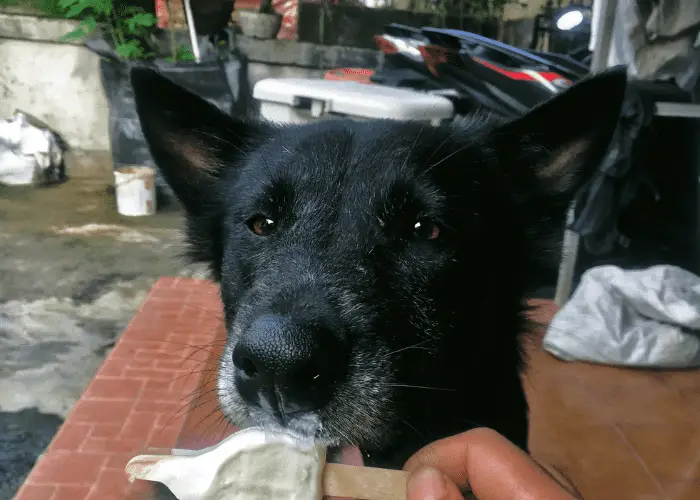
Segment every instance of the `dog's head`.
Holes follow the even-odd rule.
[[[522,327],[523,296],[534,278],[554,274],[566,209],[575,191],[590,177],[606,149],[617,122],[626,84],[625,74],[617,70],[582,82],[512,123],[493,123],[482,117],[443,127],[388,121],[355,122],[346,120],[287,126],[234,119],[151,70],[136,70],[132,78],[141,125],[158,167],[188,211],[188,241],[193,259],[208,262],[221,287],[229,338],[221,359],[218,394],[224,412],[235,424],[286,427],[334,445],[357,445],[396,464],[428,440],[478,425],[492,426],[524,446],[526,431],[526,408],[518,373],[520,355],[517,336]]]

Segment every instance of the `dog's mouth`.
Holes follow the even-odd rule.
[[[327,454],[327,462],[341,464],[358,466],[362,466],[364,462],[361,450],[358,446],[339,446],[329,448]]]
[[[279,422],[271,420],[269,416],[261,416],[256,425],[273,431],[282,432],[291,432],[303,439],[308,439],[317,440],[327,446],[326,461],[332,463],[359,466],[364,466],[364,461],[362,449],[357,445],[352,445],[338,444],[340,440],[334,439],[325,439],[318,434],[319,424],[318,416],[308,415],[304,418],[298,418],[288,422],[286,426],[280,426]]]

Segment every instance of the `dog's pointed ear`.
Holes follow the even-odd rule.
[[[223,168],[227,167],[239,154],[248,148],[250,142],[264,133],[262,124],[232,118],[204,99],[177,85],[154,69],[136,66],[131,72],[131,82],[134,93],[136,107],[143,133],[154,160],[166,181],[189,213],[199,216],[211,201],[215,187]]]
[[[514,121],[498,126],[489,133],[487,139],[504,175],[501,179],[509,184],[509,190],[514,196],[513,200],[524,228],[532,260],[528,265],[530,283],[536,285],[552,271],[560,254],[565,225],[566,212],[579,190],[591,179],[603,160],[614,136],[624,104],[627,85],[627,79],[625,70],[615,69],[582,81]]]
[[[624,101],[627,84],[625,68],[616,68],[600,74],[586,78],[555,97],[534,108],[522,117],[496,128],[490,136],[500,163],[506,170],[518,190],[527,195],[550,197],[553,202],[558,199],[568,202],[576,192],[592,175],[605,155],[618,123]]]

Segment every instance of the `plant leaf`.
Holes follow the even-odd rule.
[[[91,16],[86,18],[81,21],[81,26],[83,26],[85,31],[85,34],[88,35],[94,31],[97,27],[97,20],[93,17]]]
[[[125,16],[138,14],[145,13],[144,9],[140,7],[125,5],[118,5],[116,7],[120,16]]]
[[[97,13],[108,15],[112,13],[113,9],[113,5],[112,0],[82,0],[89,2],[92,9]]]
[[[135,30],[139,27],[150,27],[154,26],[157,22],[157,18],[153,15],[148,13],[143,12],[143,13],[134,14],[131,18],[125,19],[126,23],[130,30]]]
[[[69,7],[65,14],[66,18],[72,18],[77,17],[90,7],[88,5],[84,5],[84,2],[79,2]]]
[[[72,31],[61,36],[60,40],[64,42],[70,42],[74,41],[79,40],[85,37],[87,33],[85,31],[82,25],[80,27]]]
[[[184,61],[196,61],[195,57],[191,49],[184,45],[180,45],[177,50],[176,55],[177,60]]]
[[[143,57],[145,52],[138,40],[130,40],[122,44],[116,45],[115,50],[118,56],[124,59],[134,59]]]

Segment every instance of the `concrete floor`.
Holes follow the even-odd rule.
[[[67,413],[75,403],[155,280],[163,275],[205,276],[202,266],[186,266],[179,256],[183,246],[179,231],[183,216],[177,206],[165,209],[151,217],[131,219],[117,215],[112,188],[111,162],[107,156],[82,155],[69,157],[68,168],[70,179],[62,185],[46,188],[12,187],[0,186],[0,500],[12,498],[12,493]]]

